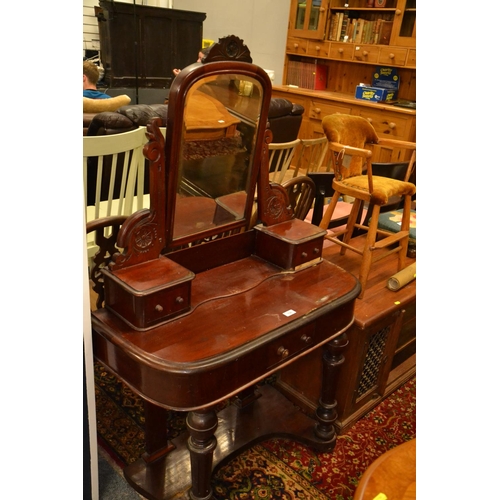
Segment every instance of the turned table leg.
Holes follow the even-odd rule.
[[[190,492],[190,498],[193,500],[209,500],[212,496],[211,479],[213,456],[217,443],[214,434],[217,428],[218,422],[217,416],[215,410],[205,410],[189,412],[187,419],[187,426],[189,433],[188,446],[190,454],[192,486]]]
[[[326,344],[323,356],[323,370],[321,395],[318,407],[316,411],[316,415],[318,422],[315,428],[315,433],[317,437],[326,441],[331,441],[335,446],[336,438],[336,433],[334,423],[338,415],[336,410],[337,402],[335,398],[337,379],[336,375],[340,366],[344,361],[344,355],[342,354],[349,342],[346,333],[342,334],[327,344]]]

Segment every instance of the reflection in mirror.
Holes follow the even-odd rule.
[[[180,140],[179,174],[177,178],[173,240],[192,235],[234,222],[243,220],[251,178],[251,169],[259,120],[261,113],[263,89],[259,82],[248,75],[228,74],[220,74],[216,76],[204,77],[191,87],[187,94],[184,111],[184,130],[176,140]]]

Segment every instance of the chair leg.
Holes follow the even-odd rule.
[[[333,196],[327,208],[319,226],[322,230],[323,229],[327,230],[328,228],[329,223],[333,215],[336,206],[340,196],[340,193],[336,192],[334,192]]]
[[[347,222],[346,231],[342,241],[348,245],[352,237],[356,223],[358,219],[358,215],[363,206],[363,201],[359,199],[355,199]],[[344,254],[346,249],[344,247],[341,252],[342,256]]]
[[[404,199],[403,213],[401,223],[401,231],[407,231],[408,235],[399,242],[401,248],[399,252],[398,267],[398,271],[404,269],[406,265],[406,257],[408,248],[409,236],[410,223],[411,207],[411,196],[405,196]]]
[[[373,248],[376,241],[379,215],[380,213],[380,205],[374,205],[372,215],[367,234],[364,248],[362,258],[361,266],[359,275],[359,279],[361,287],[361,292],[358,297],[359,299],[363,298],[366,285],[372,262],[373,252]]]

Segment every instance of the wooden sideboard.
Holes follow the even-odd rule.
[[[397,257],[391,256],[374,264],[363,299],[357,299],[354,312],[355,321],[347,333],[349,344],[344,352],[345,360],[340,369],[334,390],[338,416],[334,424],[338,432],[343,433],[359,419],[379,403],[386,396],[416,373],[416,281],[411,282],[397,292],[393,292],[386,288],[387,279],[397,271]],[[300,360],[291,367],[282,369],[277,386],[286,396],[308,414],[314,412],[320,393],[322,374],[321,352],[314,352]],[[359,256],[351,252],[341,257],[339,245],[333,245],[324,247],[323,257],[356,275],[359,267]],[[408,258],[406,264],[411,265],[416,260]],[[352,241],[362,242],[365,237],[359,237]]]
[[[367,119],[374,127],[379,136],[414,142],[416,138],[416,110],[396,106],[392,104],[375,103],[359,100],[345,94],[331,91],[317,91],[291,87],[284,85],[273,86],[273,97],[285,98],[304,107],[303,119],[299,133],[299,138],[305,139],[316,138],[324,135],[321,121],[325,116],[336,113],[341,113],[361,116]],[[375,146],[373,161],[378,162],[395,162],[407,159],[402,150],[395,150]]]

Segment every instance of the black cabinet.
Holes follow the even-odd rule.
[[[100,0],[99,5],[95,10],[98,22],[101,52],[100,56],[105,72],[104,81],[108,87],[138,87],[169,88],[174,76],[172,72],[174,68],[182,68],[196,61],[202,45],[203,23],[206,17],[205,13],[139,5],[104,0]]]

